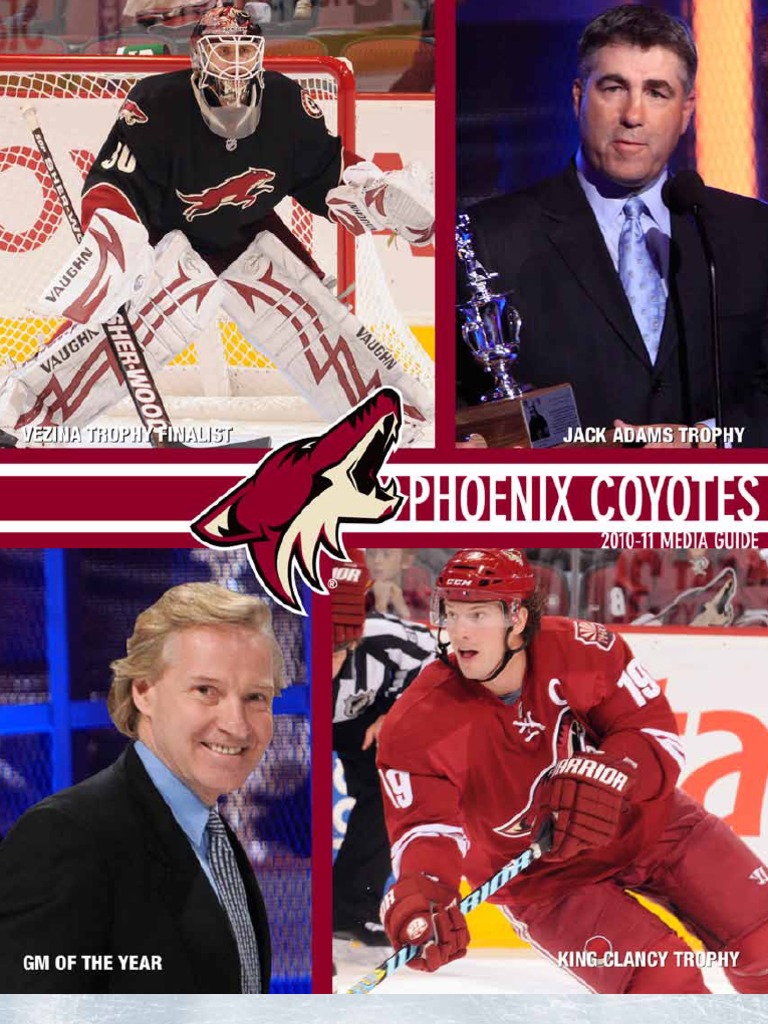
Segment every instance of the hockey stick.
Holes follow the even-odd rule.
[[[146,361],[144,352],[138,341],[125,309],[122,305],[116,315],[101,326],[143,426],[148,430],[151,443],[156,447],[166,447],[167,443],[162,438],[163,431],[170,435],[171,423]],[[77,243],[82,242],[83,232],[79,219],[46,141],[39,123],[36,110],[33,106],[24,106],[22,110],[22,115],[35,141]]]
[[[465,915],[485,901],[502,887],[526,870],[552,847],[552,823],[548,820],[534,842],[518,856],[504,866],[490,878],[463,898],[459,904],[459,910]],[[421,953],[421,946],[406,945],[402,947],[347,990],[345,994],[364,994],[369,992],[393,973],[416,957]]]
[[[125,306],[121,306],[116,315],[101,326],[109,346],[143,426],[147,429],[151,445],[155,447],[187,448],[183,443],[170,441],[172,430],[171,422],[146,360],[145,353],[137,338],[126,311]],[[35,141],[77,243],[82,241],[83,233],[79,218],[46,141],[34,106],[29,105],[22,108],[22,115]],[[221,447],[269,447],[269,438],[259,438],[254,440]]]

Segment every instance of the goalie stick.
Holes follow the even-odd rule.
[[[121,306],[116,315],[101,326],[142,424],[148,431],[151,444],[155,447],[188,448],[184,443],[168,441],[163,435],[170,437],[172,427],[170,419],[124,306]],[[22,115],[34,139],[77,243],[82,241],[83,233],[80,221],[41,128],[35,106],[22,106]],[[258,438],[219,447],[270,447],[270,438]]]
[[[545,853],[550,849],[552,842],[552,822],[548,820],[533,843],[517,857],[513,859],[487,880],[460,901],[459,910],[465,915],[485,901],[502,887],[526,870]],[[421,951],[421,946],[406,945],[402,947],[347,990],[345,994],[364,994],[369,992],[397,970],[419,955]]]

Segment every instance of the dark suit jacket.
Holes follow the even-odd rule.
[[[149,778],[132,746],[110,767],[78,785],[47,798],[24,814],[0,845],[0,993],[237,993],[241,991],[238,951],[225,914],[186,837]],[[229,836],[243,877],[260,952],[262,985],[268,991],[270,972],[270,941],[265,907],[248,859],[231,830]],[[161,956],[162,970],[119,970],[118,955]],[[112,954],[115,968],[111,971],[85,971],[81,956]],[[23,957],[36,954],[51,957],[49,970],[24,970]],[[77,967],[70,971],[55,970],[55,955],[77,954]]]
[[[610,426],[616,417],[637,424],[669,422],[691,424],[714,415],[707,271],[693,218],[673,214],[670,253],[670,297],[657,361],[652,366],[598,225],[571,164],[564,172],[527,190],[486,200],[469,210],[477,255],[487,270],[500,273],[491,290],[513,292],[512,301],[523,317],[518,379],[542,387],[569,381],[573,386],[583,426]],[[706,214],[716,260],[723,354],[722,363],[724,420],[727,426],[746,426],[745,444],[768,445],[768,207],[759,202],[708,188]],[[474,403],[480,388],[487,388],[461,345],[459,352],[459,398]]]

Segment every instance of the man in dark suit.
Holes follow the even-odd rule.
[[[579,42],[579,76],[573,84],[573,103],[582,138],[578,154],[564,172],[527,190],[487,200],[470,210],[477,255],[487,270],[499,272],[492,289],[511,292],[523,322],[517,377],[538,387],[571,382],[583,426],[674,425],[667,433],[680,440],[679,425],[713,424],[715,411],[706,264],[692,217],[669,212],[662,198],[669,158],[693,115],[697,54],[687,26],[656,9],[629,4],[606,11],[588,25]],[[756,201],[708,188],[703,208],[717,262],[724,426],[745,428],[734,440],[741,444],[768,445],[768,207]],[[475,401],[479,380],[462,345],[459,354],[460,398]]]
[[[0,846],[0,992],[211,993],[268,992],[270,977],[270,936],[263,899],[244,850],[216,810],[216,798],[243,785],[272,738],[272,699],[283,683],[283,663],[264,601],[207,583],[192,583],[173,588],[138,618],[124,658],[112,663],[113,678],[108,704],[115,725],[134,741],[112,766],[80,784],[47,798],[22,816]]]

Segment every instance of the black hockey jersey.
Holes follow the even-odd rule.
[[[196,250],[218,271],[238,256],[266,224],[262,223],[285,196],[292,196],[313,213],[326,215],[326,193],[339,183],[342,159],[340,138],[330,135],[319,107],[297,83],[277,72],[265,71],[260,123],[254,133],[228,149],[228,140],[212,132],[204,121],[191,86],[191,71],[184,70],[145,78],[131,90],[110,133],[86,178],[83,194],[83,221],[86,226],[94,209],[107,206],[140,221],[147,227],[152,245],[173,228],[182,230]]]

